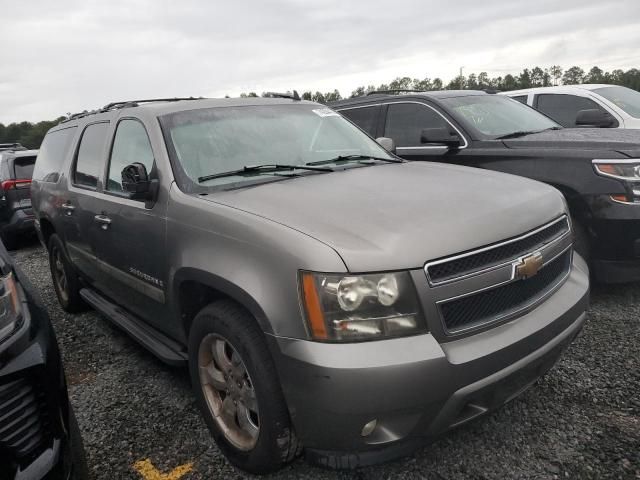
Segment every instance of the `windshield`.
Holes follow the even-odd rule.
[[[554,128],[561,128],[557,123],[533,109],[515,100],[504,96],[490,95],[470,95],[470,96],[446,98],[441,100],[443,104],[449,108],[451,114],[455,117],[469,129],[478,133],[482,136],[490,138],[496,138],[511,135],[521,132],[532,133]]]
[[[312,104],[298,103],[299,104],[224,107],[177,112],[160,118],[172,152],[188,177],[193,181],[221,173],[241,170],[246,166],[271,164],[304,165],[345,155],[362,155],[368,157],[392,158],[383,148],[340,115],[327,108]],[[244,174],[239,174],[210,179],[200,183],[210,186],[239,181]],[[262,170],[253,172],[251,176],[285,175],[279,171]],[[310,171],[295,170],[302,174]]]
[[[625,87],[615,86],[610,87],[606,87],[595,89],[593,91],[610,101],[630,115],[635,118],[640,118],[640,92]]]

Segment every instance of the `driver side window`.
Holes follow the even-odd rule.
[[[389,105],[385,125],[385,137],[392,138],[395,142],[397,147],[412,147],[421,146],[421,134],[423,129],[441,127],[450,128],[446,120],[431,108],[425,105],[414,103],[398,103]]]
[[[119,122],[114,139],[110,160],[108,177],[106,189],[115,192],[123,192],[121,173],[124,168],[128,165],[137,162],[142,163],[145,167],[148,173],[150,173],[154,162],[154,156],[146,130],[140,121],[131,119],[126,119]]]

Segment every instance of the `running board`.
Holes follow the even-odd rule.
[[[126,332],[138,342],[161,360],[166,363],[173,366],[186,366],[188,361],[188,355],[178,343],[126,312],[121,308],[93,290],[84,288],[79,291],[81,297],[90,305]]]

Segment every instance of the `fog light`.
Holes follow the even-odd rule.
[[[361,432],[361,436],[365,437],[370,435],[375,429],[377,425],[377,419],[375,419],[365,424]]]

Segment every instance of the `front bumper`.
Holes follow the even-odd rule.
[[[625,204],[613,201],[607,196],[597,196],[591,199],[590,206],[594,217],[585,223],[590,237],[591,249],[592,271],[594,278],[603,283],[619,283],[640,281],[640,205],[632,204]]]
[[[69,418],[69,406],[64,376],[58,349],[46,312],[42,307],[30,302],[23,302],[24,320],[20,328],[0,344],[0,397],[4,400],[0,405],[0,477],[16,480],[27,480],[44,478],[53,480],[70,478],[72,469],[71,460],[71,447],[68,434]]]
[[[489,330],[457,340],[440,343],[430,334],[382,341],[352,344],[329,344],[284,338],[275,338],[282,354],[277,362],[285,395],[296,431],[311,459],[330,467],[350,467],[383,461],[406,453],[428,440],[500,406],[523,391],[554,365],[562,352],[583,327],[588,303],[588,269],[576,254],[571,274],[563,286],[537,308],[518,318]],[[362,437],[363,425],[375,419],[378,424],[370,435]]]

